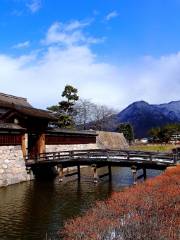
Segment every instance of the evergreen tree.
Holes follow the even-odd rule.
[[[74,116],[76,115],[76,111],[74,107],[74,106],[76,102],[79,98],[77,89],[70,85],[66,85],[63,92],[62,93],[62,97],[66,99],[61,101],[60,101],[58,105],[54,105],[50,107],[46,108],[49,110],[53,112],[54,112],[58,119],[58,124],[57,122],[58,127],[63,128],[74,128]]]
[[[176,123],[178,124],[169,124],[164,126],[160,128],[161,127],[156,128],[152,128],[149,132],[149,135],[152,137],[153,141],[153,142],[168,143],[170,140],[173,134],[180,134],[180,124]]]
[[[119,125],[118,126],[116,130],[116,132],[119,132],[124,134],[124,136],[129,143],[131,144],[134,139],[133,127],[132,127],[130,123],[122,123]]]

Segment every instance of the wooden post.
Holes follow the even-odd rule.
[[[145,180],[146,180],[147,177],[146,168],[143,168],[144,181]]]
[[[59,181],[62,182],[63,182],[64,173],[63,170],[63,166],[61,164],[59,167]]]
[[[112,174],[111,165],[108,165],[109,176],[109,180],[111,183],[112,179]]]
[[[136,166],[132,166],[131,168],[133,176],[133,183],[134,185],[137,184],[137,174],[136,176],[137,172],[137,167]]]
[[[81,178],[80,169],[80,165],[77,165],[77,170],[78,176],[78,180],[79,182]]]
[[[109,152],[108,151],[106,152],[107,162],[109,159]]]
[[[178,150],[176,148],[173,154],[173,160],[174,164],[176,164],[178,159]]]
[[[97,183],[98,182],[98,178],[97,167],[96,165],[92,165],[93,171],[94,184],[95,183]]]
[[[74,157],[74,151],[70,151],[69,154],[71,159],[75,158]]]
[[[38,154],[45,153],[45,134],[43,133],[44,134],[40,134],[38,140]]]
[[[22,137],[22,150],[24,161],[25,159],[27,154],[26,149],[26,134],[23,134]]]

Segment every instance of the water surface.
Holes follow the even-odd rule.
[[[9,240],[13,239],[24,240],[37,240],[46,239],[46,236],[51,239],[58,239],[57,231],[62,228],[65,221],[71,218],[82,214],[95,203],[96,200],[101,200],[106,199],[115,191],[121,191],[124,187],[132,184],[132,177],[131,172],[128,168],[112,167],[112,181],[110,184],[107,177],[102,180],[97,184],[93,183],[91,167],[81,169],[82,177],[80,183],[74,178],[67,182],[61,183],[57,179],[44,181],[37,180],[14,185],[4,188],[0,188],[0,240]],[[152,177],[160,174],[160,171],[147,171],[147,176]],[[101,169],[101,173],[107,172],[107,168]]]

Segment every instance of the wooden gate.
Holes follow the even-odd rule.
[[[45,135],[41,133],[42,134],[36,133],[29,133],[28,136],[28,154],[30,158],[33,158],[39,154],[40,154],[45,152]]]

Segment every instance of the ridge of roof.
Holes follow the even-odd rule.
[[[10,97],[13,98],[18,99],[22,99],[27,101],[27,98],[17,96],[9,94],[7,94],[0,92],[0,96]]]
[[[78,130],[70,129],[54,128],[49,128],[49,130],[48,128],[46,132],[48,135],[48,133],[52,134],[56,134],[61,133],[61,134],[65,133],[63,134],[69,134],[67,133],[71,134],[78,135],[76,134],[83,135],[89,135],[96,136],[97,134],[97,132],[93,130]]]
[[[34,108],[34,107],[19,106],[15,106],[14,109],[26,115],[38,117],[42,118],[46,118],[50,120],[57,120],[57,119],[52,113],[52,112],[46,110]]]
[[[32,107],[32,106],[27,100],[27,98],[20,97],[8,94],[2,93],[0,93],[0,101],[3,102],[7,103],[12,104],[23,106]]]

